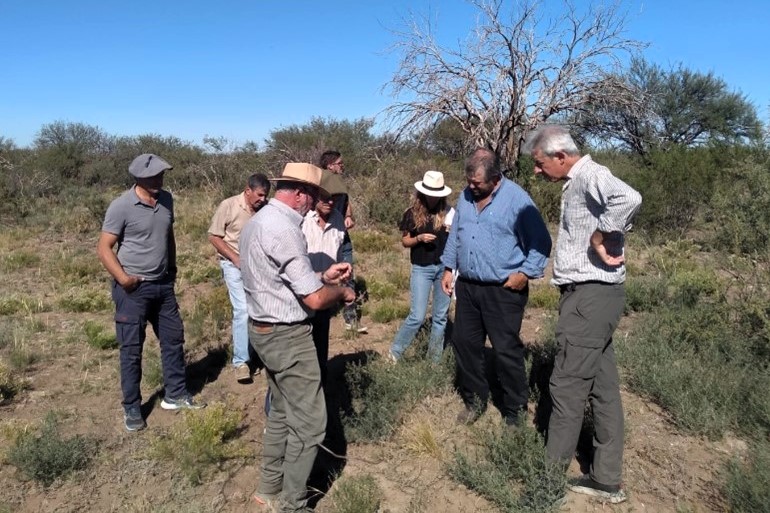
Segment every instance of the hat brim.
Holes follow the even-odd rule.
[[[288,177],[278,177],[274,178],[269,178],[269,181],[274,182],[289,182],[307,185],[311,186],[319,190],[319,193],[323,193],[329,195],[329,192],[324,188],[312,182],[296,178]]]
[[[427,196],[436,197],[445,197],[451,194],[452,190],[448,186],[443,186],[443,188],[438,190],[434,189],[428,189],[423,185],[422,181],[419,181],[414,184],[416,190]]]

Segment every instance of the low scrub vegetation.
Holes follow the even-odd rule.
[[[174,425],[166,436],[159,436],[152,443],[152,455],[158,459],[173,462],[193,485],[200,484],[212,465],[218,464],[232,458],[249,456],[253,452],[240,447],[235,441],[242,418],[240,413],[229,408],[224,404],[214,404],[201,411],[188,411],[183,414],[183,421]]]
[[[378,513],[384,495],[373,476],[367,474],[358,476],[342,477],[336,481],[330,495],[330,500],[334,513]]]
[[[494,504],[502,511],[508,513],[534,513],[558,511],[560,506],[559,500],[564,497],[566,482],[563,466],[547,463],[543,439],[537,431],[525,426],[521,426],[517,429],[508,428],[501,432],[497,430],[478,430],[478,447],[458,449],[455,453],[455,460],[449,467],[450,476],[481,495]]]
[[[766,440],[760,440],[752,444],[747,454],[735,457],[726,463],[722,473],[723,483],[722,490],[732,512],[739,513],[752,513],[766,510],[770,502],[770,443]]]
[[[39,431],[25,431],[17,435],[16,439],[7,456],[8,462],[29,478],[37,481],[46,486],[50,485],[57,479],[65,476],[72,472],[86,468],[93,456],[96,445],[95,441],[83,436],[77,436],[66,438],[60,435],[58,421],[55,414],[49,413],[46,417]]]

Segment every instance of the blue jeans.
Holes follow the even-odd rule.
[[[220,264],[223,274],[223,278],[227,287],[231,304],[233,309],[232,331],[233,349],[232,365],[237,366],[249,362],[249,349],[248,316],[245,291],[244,290],[241,272],[231,261],[225,259],[221,259]]]
[[[142,282],[129,294],[113,280],[112,285],[112,297],[116,307],[115,316],[116,334],[120,349],[120,373],[124,408],[140,407],[142,399],[140,389],[140,383],[142,375],[142,355],[145,339],[147,321],[151,324],[159,341],[165,394],[167,398],[180,398],[187,394],[185,375],[184,342],[184,331],[174,290],[174,279],[167,278],[162,280]]]
[[[428,356],[434,361],[439,361],[443,350],[444,336],[451,297],[443,292],[441,285],[441,280],[444,270],[444,266],[440,264],[423,266],[419,265],[412,265],[410,281],[411,302],[409,315],[401,326],[394,339],[390,351],[399,359],[410,345],[423,323],[426,317],[429,298],[432,290],[433,296],[432,321],[428,349]]]

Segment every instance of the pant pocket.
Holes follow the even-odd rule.
[[[603,340],[596,337],[595,339],[565,340],[562,349],[557,355],[555,362],[555,368],[561,375],[584,379],[591,379],[595,377],[598,371],[603,348]]]

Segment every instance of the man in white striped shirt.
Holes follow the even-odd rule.
[[[640,194],[610,173],[609,169],[594,162],[589,155],[582,156],[568,131],[558,126],[548,126],[535,133],[529,143],[535,163],[534,171],[550,181],[563,181],[560,224],[554,259],[553,282],[561,291],[556,337],[558,349],[550,382],[550,391],[553,407],[548,429],[547,454],[550,461],[568,465],[575,452],[582,424],[586,400],[592,405],[595,431],[593,443],[595,450],[589,474],[571,480],[569,488],[576,492],[598,497],[613,504],[627,500],[622,486],[622,464],[624,425],[618,373],[612,338],[624,309],[624,238],[641,204]]]
[[[242,232],[240,242],[241,267],[249,317],[249,341],[264,364],[272,399],[263,440],[263,455],[259,487],[252,497],[259,504],[283,512],[307,511],[307,482],[320,444],[325,436],[327,418],[319,365],[311,334],[310,316],[314,310],[323,310],[341,301],[351,302],[356,297],[351,288],[338,286],[349,278],[351,271],[350,263],[335,263],[322,273],[314,272],[308,257],[307,243],[301,227],[305,214],[316,204],[321,188],[322,169],[310,164],[289,162],[276,182],[275,197],[249,220]]]

